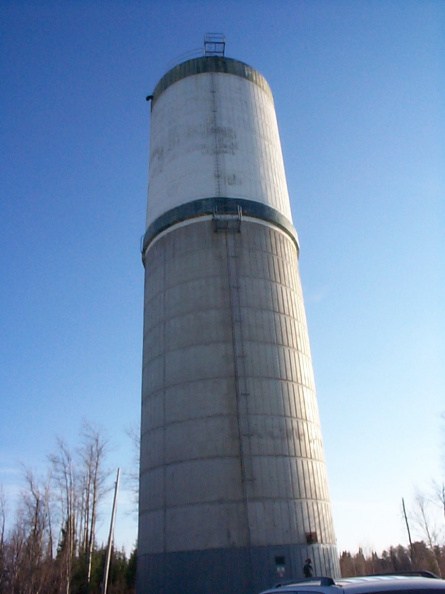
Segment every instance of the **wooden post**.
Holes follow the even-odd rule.
[[[413,545],[411,538],[410,530],[407,516],[405,506],[404,498],[402,498],[402,506],[406,525],[407,529],[410,546],[411,556],[411,562],[414,563],[415,559],[414,560],[415,555]]]
[[[114,524],[115,520],[116,510],[117,496],[119,484],[120,473],[120,469],[118,467],[115,487],[113,505],[110,526],[107,551],[102,586],[102,594],[106,594],[107,592],[108,579],[110,563],[111,555],[111,551],[113,543]]]

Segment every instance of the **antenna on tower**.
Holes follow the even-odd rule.
[[[225,47],[225,36],[221,33],[207,33],[204,38],[204,56],[219,56],[224,57]]]

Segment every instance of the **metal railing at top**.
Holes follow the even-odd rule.
[[[179,64],[187,60],[203,56],[217,56],[224,57],[225,53],[225,42],[226,44],[225,36],[221,33],[207,33],[204,37],[203,47],[192,49],[177,56],[171,60],[166,64],[165,69],[167,71]]]
[[[221,33],[207,33],[204,38],[204,56],[217,56],[224,57],[225,51],[225,36]]]
[[[201,57],[203,54],[203,50],[201,46],[200,48],[196,48],[183,53],[177,56],[168,62],[165,67],[163,71],[167,71],[171,69],[175,66],[190,59]]]

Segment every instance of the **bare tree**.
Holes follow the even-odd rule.
[[[0,593],[3,592],[4,583],[5,579],[5,569],[6,571],[5,558],[6,552],[5,548],[6,544],[5,539],[6,517],[6,501],[4,493],[3,486],[0,486]]]
[[[15,524],[11,531],[5,544],[4,555],[4,562],[5,568],[2,577],[2,593],[20,591],[21,574],[22,558],[26,543],[26,538],[25,531],[20,512],[18,510]]]
[[[58,555],[61,571],[60,579],[61,589],[69,594],[74,557],[76,550],[76,522],[77,500],[77,477],[73,457],[70,451],[61,438],[57,438],[57,442],[58,448],[57,452],[49,456],[52,468],[53,481],[58,492],[57,500],[59,505],[59,511],[61,523],[61,536],[58,548]]]
[[[439,534],[433,520],[431,518],[429,511],[429,503],[431,503],[424,495],[418,494],[416,500],[417,509],[414,518],[415,522],[423,535],[427,546],[434,556],[435,560],[435,572],[440,575],[441,575],[439,560],[437,557],[439,546]]]
[[[125,477],[130,486],[130,489],[133,495],[134,505],[134,511],[138,514],[139,500],[139,481],[140,459],[140,428],[139,424],[130,425],[126,430],[126,435],[130,438],[133,448],[133,466],[131,471],[125,473]]]
[[[433,481],[433,489],[435,501],[437,501],[440,506],[445,520],[445,482],[439,483],[435,481]]]
[[[43,479],[35,475],[31,470],[24,468],[24,487],[21,492],[13,527],[6,533],[6,506],[3,492],[0,486],[0,594],[72,594],[86,591],[95,586],[92,580],[92,558],[96,551],[96,528],[101,500],[107,491],[107,480],[110,474],[104,467],[108,450],[108,441],[104,434],[85,420],[81,428],[79,448],[71,450],[62,439],[58,438],[56,450],[48,457],[51,472]]]
[[[95,542],[98,505],[107,490],[106,482],[110,473],[105,470],[104,462],[108,447],[108,439],[96,428],[84,420],[81,433],[82,444],[79,450],[80,458],[80,476],[81,496],[80,521],[82,529],[82,552],[85,556],[86,562],[86,579],[88,588],[91,580],[91,571],[92,555]]]
[[[3,528],[1,532],[2,562],[1,592],[20,592],[20,594],[37,594],[50,591],[50,584],[52,580],[52,560],[51,507],[49,483],[49,476],[44,479],[37,478],[31,470],[24,468],[24,479],[25,485],[21,492],[15,523],[9,535],[5,536],[4,522],[2,522]],[[1,506],[4,511],[4,497]],[[1,516],[5,521],[5,514]]]

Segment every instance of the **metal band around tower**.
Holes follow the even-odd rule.
[[[199,199],[176,207],[166,212],[156,219],[148,228],[144,236],[141,251],[143,255],[150,243],[154,240],[156,236],[170,227],[178,223],[208,215],[229,215],[237,213],[240,207],[243,216],[259,219],[275,225],[288,234],[299,250],[298,236],[294,227],[279,211],[265,204],[250,200],[233,198],[213,197],[214,198]]]
[[[182,79],[191,76],[204,73],[224,73],[234,75],[248,80],[259,86],[262,89],[273,99],[271,90],[266,80],[260,73],[250,66],[240,61],[229,58],[217,56],[205,56],[189,60],[177,65],[165,74],[156,86],[151,99],[152,103],[152,107],[159,97],[168,87]]]

